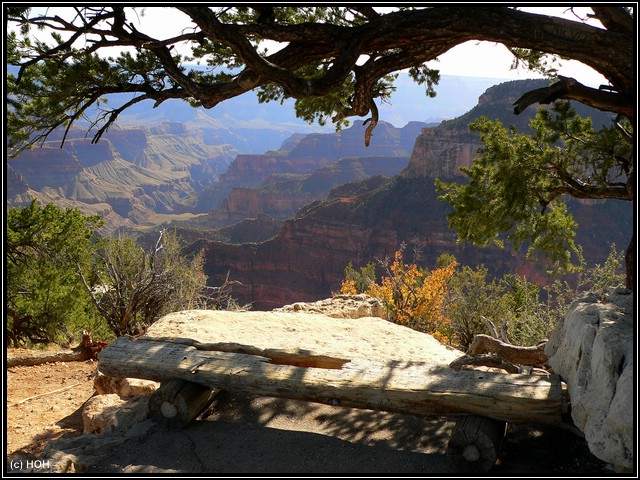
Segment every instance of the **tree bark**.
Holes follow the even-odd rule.
[[[525,109],[535,103],[544,104],[550,104],[561,98],[569,98],[603,111],[609,111],[619,113],[633,120],[635,113],[635,104],[628,98],[622,97],[621,95],[604,90],[587,87],[583,85],[573,78],[558,76],[559,80],[548,87],[533,90],[524,94],[514,104],[514,114],[521,114]]]
[[[629,245],[625,253],[626,286],[627,289],[632,290],[635,288],[635,230],[634,232]]]

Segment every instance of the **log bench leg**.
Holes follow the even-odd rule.
[[[459,418],[448,444],[446,453],[450,462],[459,473],[486,473],[494,466],[499,454],[506,429],[506,422],[493,420],[485,417],[470,415]]]
[[[215,397],[221,391],[218,389],[214,389],[191,382],[178,379],[174,379],[167,382],[163,382],[159,388],[152,394],[149,400],[149,410],[151,415],[161,423],[171,428],[183,428],[204,411]]]

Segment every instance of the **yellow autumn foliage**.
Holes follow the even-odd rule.
[[[432,271],[420,268],[415,264],[408,264],[404,262],[402,249],[395,253],[393,264],[388,269],[388,275],[383,277],[380,283],[371,283],[364,293],[381,299],[391,321],[432,335],[440,341],[446,343],[453,344],[454,335],[450,323],[445,317],[443,312],[444,300],[448,290],[448,282],[455,272],[457,264],[455,260],[451,262],[445,267],[438,268]],[[342,282],[341,293],[346,294],[354,294],[358,293],[355,280],[347,279]]]
[[[342,282],[341,286],[340,293],[344,295],[355,295],[362,292],[358,292],[356,287],[356,283],[354,280],[350,279],[346,279]]]

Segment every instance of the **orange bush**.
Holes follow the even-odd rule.
[[[346,279],[342,282],[341,286],[340,293],[346,295],[355,295],[359,293],[362,293],[357,291],[356,284],[355,280],[350,279]]]
[[[426,269],[420,269],[416,264],[404,264],[402,249],[395,253],[393,264],[388,269],[389,275],[382,278],[381,284],[371,284],[365,293],[380,298],[385,306],[390,319],[396,323],[433,335],[437,339],[446,343],[453,343],[453,331],[443,312],[443,307],[445,296],[448,290],[448,283],[455,271],[458,262],[453,261],[445,267],[438,268],[430,272]],[[354,286],[346,280],[343,284],[343,292]]]

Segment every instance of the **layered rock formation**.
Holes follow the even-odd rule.
[[[210,225],[229,225],[261,214],[284,220],[295,216],[300,209],[314,201],[326,199],[332,188],[357,180],[362,180],[375,175],[391,176],[399,173],[408,163],[408,157],[369,156],[346,158],[316,170],[310,174],[272,174],[259,186],[252,187],[246,186],[233,188],[227,197],[219,207],[209,212]]]
[[[193,206],[197,212],[210,212],[211,226],[223,226],[262,214],[284,219],[292,217],[303,206],[315,200],[325,199],[331,188],[351,181],[363,179],[373,175],[395,175],[405,168],[409,160],[415,137],[427,123],[411,122],[401,129],[382,121],[376,129],[376,134],[369,148],[364,146],[363,136],[364,128],[361,121],[357,121],[352,127],[339,132],[328,134],[311,134],[304,136],[294,136],[284,143],[279,150],[255,155],[244,154],[238,155],[217,183],[199,195]]]
[[[392,256],[402,243],[419,250],[425,265],[433,269],[438,256],[444,252],[452,253],[460,263],[472,266],[484,264],[492,276],[500,276],[506,273],[519,273],[531,280],[543,280],[542,272],[520,255],[492,248],[480,248],[457,243],[455,233],[449,229],[446,217],[450,207],[439,199],[434,186],[434,179],[465,181],[458,175],[460,167],[469,165],[479,144],[478,138],[468,131],[467,124],[479,115],[497,115],[506,123],[526,123],[536,112],[532,109],[519,117],[512,114],[512,102],[524,92],[541,85],[541,81],[510,82],[489,89],[478,106],[460,119],[444,122],[440,127],[423,129],[415,141],[409,165],[401,174],[390,179],[375,177],[335,188],[327,200],[314,202],[302,208],[294,219],[286,221],[277,237],[260,244],[233,246],[202,239],[193,248],[204,248],[206,252],[205,270],[212,285],[220,284],[230,271],[231,278],[240,282],[233,292],[243,304],[250,303],[257,309],[270,309],[298,301],[312,301],[327,297],[340,288],[345,266],[351,261],[355,267]],[[585,202],[571,201],[570,207],[579,226],[576,241],[584,247],[585,258],[591,265],[605,261],[613,242],[618,249],[626,247],[632,231],[632,206],[624,202]],[[600,228],[592,228],[596,219],[603,221]]]
[[[180,201],[187,195],[194,194],[213,181],[227,166],[236,152],[228,146],[205,146],[179,124],[167,123],[153,128],[113,128],[95,145],[91,144],[80,130],[71,130],[62,148],[58,131],[42,147],[25,151],[7,163],[12,173],[8,176],[7,203],[9,207],[25,205],[35,198],[44,203],[53,202],[62,207],[76,207],[86,214],[102,214],[106,220],[102,234],[109,234],[117,228],[145,223],[155,214],[180,213],[184,208]]]
[[[217,181],[242,147],[245,152],[262,151],[282,141],[291,149],[300,136],[293,133],[294,125],[283,125],[234,119],[215,119],[192,107],[187,107],[188,115],[176,105],[172,116],[166,113],[157,117],[151,112],[134,108],[123,115],[118,124],[112,126],[95,145],[91,143],[84,130],[74,127],[65,135],[63,128],[52,132],[43,146],[23,152],[16,158],[8,161],[7,202],[9,207],[27,205],[34,197],[43,203],[53,202],[60,206],[79,208],[84,214],[102,214],[105,218],[105,226],[100,232],[107,236],[117,229],[156,223],[156,215],[181,214],[191,210],[190,200]]]
[[[349,262],[359,265],[392,256],[402,242],[420,248],[423,256],[432,268],[438,256],[445,251],[452,253],[462,262],[472,264],[483,263],[499,274],[517,270],[520,260],[497,249],[484,249],[456,244],[455,233],[449,230],[446,221],[447,206],[437,198],[434,186],[423,179],[373,177],[363,183],[353,185],[353,193],[347,186],[334,190],[327,201],[313,203],[303,208],[295,219],[286,221],[277,237],[259,244],[243,245],[230,245],[202,239],[191,247],[195,249],[204,248],[206,257],[205,270],[212,285],[221,283],[230,271],[231,278],[240,282],[233,290],[233,294],[244,303],[253,302],[254,308],[267,310],[297,301],[311,301],[324,298],[339,290],[345,267]]]
[[[635,464],[634,423],[634,322],[633,314],[634,301],[632,292],[618,288],[601,298],[594,293],[588,293],[574,301],[550,338],[544,350],[549,357],[549,363],[555,373],[559,374],[567,384],[571,401],[571,416],[576,426],[584,433],[591,452],[599,458],[616,466],[618,471],[631,471]]]
[[[468,136],[456,131],[451,131],[435,128],[428,128],[423,130],[416,139],[409,166],[404,170],[403,175],[410,177],[444,178],[449,179],[460,176],[459,168],[470,168],[473,159],[476,155],[476,151],[480,144],[477,138],[468,138]]]
[[[283,219],[293,217],[301,207],[317,199],[312,194],[307,192],[281,191],[265,188],[238,187],[233,189],[219,207],[209,213],[210,220],[212,225],[224,226],[237,223],[249,218],[255,218],[259,215],[265,215]],[[276,182],[274,186],[279,186]]]

